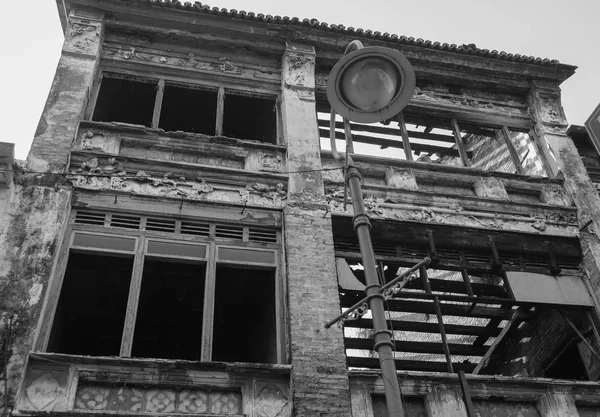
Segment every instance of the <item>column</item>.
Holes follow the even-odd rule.
[[[332,231],[330,215],[326,211],[322,179],[314,94],[314,75],[315,55],[313,47],[288,43],[283,59],[281,111],[284,137],[288,148],[287,154],[289,177],[288,204],[284,211],[284,230],[286,253],[290,332],[289,336],[292,370],[292,385],[294,416],[299,417],[325,416],[332,417],[351,417],[349,385],[343,341],[342,330],[336,326],[329,329],[324,329],[324,323],[340,314]]]
[[[68,160],[72,142],[76,132],[77,125],[84,113],[89,97],[93,79],[97,69],[103,36],[103,15],[98,13],[72,9],[69,15],[62,52],[48,98],[38,125],[27,160],[28,169],[36,171],[49,172],[61,172],[65,170]]]

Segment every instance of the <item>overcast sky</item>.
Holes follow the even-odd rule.
[[[270,14],[314,18],[325,22],[455,44],[474,43],[480,48],[502,50],[509,52],[554,59],[579,67],[575,75],[562,84],[564,109],[570,123],[583,124],[600,100],[600,0],[430,0],[412,1],[388,0],[384,1],[332,0],[219,0],[209,6]],[[41,113],[48,94],[60,53],[63,37],[54,0],[4,1],[0,27],[0,43],[2,54],[0,69],[3,82],[0,98],[0,124],[2,131],[0,142],[16,142],[16,156],[20,159],[26,158]]]

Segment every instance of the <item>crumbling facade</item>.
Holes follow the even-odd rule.
[[[14,174],[0,191],[5,206],[0,233],[1,404],[4,415],[75,415],[138,414],[276,417],[342,416],[367,417],[386,415],[382,380],[372,350],[370,312],[328,329],[323,325],[363,298],[364,278],[341,166],[329,150],[329,108],[325,96],[326,77],[351,40],[397,49],[411,61],[417,76],[417,90],[403,113],[381,125],[351,124],[354,139],[347,146],[363,176],[363,187],[382,284],[429,256],[430,266],[418,268],[404,289],[385,300],[406,416],[595,416],[600,414],[598,344],[600,276],[600,200],[567,130],[558,87],[576,68],[554,61],[402,37],[295,18],[265,16],[168,1],[130,0],[57,0],[65,37],[61,60],[25,166],[5,170]],[[344,138],[341,118],[334,135]]]

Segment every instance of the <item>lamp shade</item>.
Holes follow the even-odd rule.
[[[366,47],[352,52],[346,55],[335,65],[330,74],[327,83],[327,96],[330,104],[336,113],[351,121],[366,123],[376,123],[390,118],[401,112],[412,96],[415,86],[415,74],[409,62],[400,52],[384,47]]]

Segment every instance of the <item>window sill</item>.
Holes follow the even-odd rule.
[[[270,375],[287,375],[291,372],[292,366],[288,364],[271,364],[240,362],[208,362],[184,360],[178,360],[151,358],[129,358],[110,356],[89,356],[43,352],[30,352],[30,358],[53,363],[91,365],[124,366],[143,366],[150,365],[154,368],[182,369],[198,371],[212,371],[261,374],[262,373]]]

